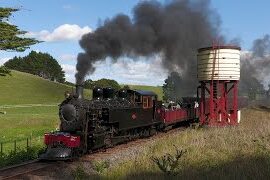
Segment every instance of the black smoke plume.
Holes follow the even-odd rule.
[[[253,91],[251,92],[257,93],[261,93],[265,90],[264,85],[267,81],[269,79],[270,71],[270,36],[266,35],[262,38],[256,39],[253,43],[253,45],[249,53],[247,53],[241,56],[241,69],[240,88],[240,92],[247,93]]]
[[[214,40],[218,41],[219,43],[223,43],[223,38],[218,34],[220,22],[219,17],[216,12],[210,8],[210,1],[206,0],[201,0],[197,1],[191,0],[176,0],[164,4],[154,1],[145,1],[141,2],[134,7],[132,17],[122,14],[117,15],[111,19],[104,20],[104,23],[93,32],[84,35],[80,41],[80,45],[85,52],[79,54],[77,60],[77,69],[76,80],[78,84],[83,82],[87,74],[91,74],[95,71],[94,62],[101,61],[110,56],[116,62],[119,57],[124,56],[128,56],[134,58],[141,56],[149,57],[157,53],[161,55],[163,66],[171,72],[176,70],[180,73],[183,80],[181,84],[185,89],[195,91],[197,82],[196,75],[196,55],[198,47],[211,46]]]

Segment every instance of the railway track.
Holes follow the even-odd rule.
[[[160,132],[153,136],[152,136],[145,138],[137,139],[130,141],[129,142],[120,144],[113,147],[102,150],[89,154],[84,155],[83,157],[79,158],[79,161],[84,162],[89,162],[97,160],[106,160],[111,158],[111,157],[115,158],[115,156],[120,156],[119,159],[123,159],[127,158],[124,156],[129,156],[129,152],[133,150],[137,150],[141,148],[138,147],[143,147],[147,145],[147,143],[151,142],[164,137],[169,136],[176,133],[177,132],[181,132],[185,130],[187,128],[182,126],[169,130],[171,131],[165,132]]]
[[[41,162],[38,160],[32,160],[34,161],[30,161],[17,165],[11,166],[1,169],[0,170],[0,180],[13,179],[20,179],[36,171],[44,169],[50,166],[55,163],[45,162]]]

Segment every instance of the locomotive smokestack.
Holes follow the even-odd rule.
[[[83,99],[84,98],[83,95],[83,91],[84,89],[83,84],[77,84],[76,87],[76,94],[78,97],[78,99]]]

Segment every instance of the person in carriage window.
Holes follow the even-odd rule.
[[[139,95],[135,95],[135,102],[140,103],[141,101],[140,96]]]

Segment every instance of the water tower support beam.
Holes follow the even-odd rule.
[[[234,118],[233,116],[234,121],[233,124],[237,124],[237,118],[238,104],[238,81],[236,81],[234,82],[233,95],[233,112]]]

